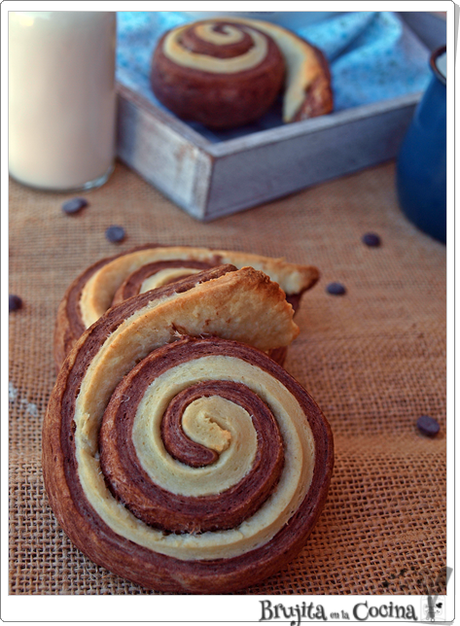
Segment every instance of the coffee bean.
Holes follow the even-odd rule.
[[[23,305],[22,299],[18,296],[10,293],[9,298],[9,312],[15,311],[21,309]]]
[[[370,247],[376,247],[380,246],[381,242],[380,238],[377,234],[373,233],[366,233],[362,238],[362,242],[366,245]]]
[[[418,418],[417,423],[417,427],[421,433],[428,436],[433,437],[437,435],[440,429],[440,425],[435,419],[427,415],[423,415]]]
[[[69,214],[74,214],[78,212],[89,204],[85,198],[75,198],[66,202],[62,205],[62,209],[64,213]]]
[[[112,225],[106,229],[105,234],[107,240],[113,243],[117,243],[122,242],[125,238],[125,231],[123,227],[116,225]]]
[[[340,283],[336,282],[334,282],[327,285],[326,290],[329,294],[334,295],[343,295],[347,292],[345,286]]]

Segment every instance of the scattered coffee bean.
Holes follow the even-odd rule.
[[[112,225],[105,230],[105,235],[108,240],[113,243],[117,243],[122,242],[125,238],[125,231],[123,227],[116,225]]]
[[[343,295],[346,293],[346,289],[343,284],[336,282],[334,282],[327,285],[326,290],[329,294],[334,295]]]
[[[22,299],[18,296],[10,293],[9,298],[9,312],[15,311],[21,309],[23,305]]]
[[[69,214],[73,214],[77,213],[82,209],[88,205],[88,201],[84,198],[75,198],[65,202],[62,206],[63,213]]]
[[[438,422],[433,418],[427,415],[423,415],[418,418],[417,422],[417,426],[420,432],[425,435],[432,437],[436,436],[440,430],[440,426]]]
[[[366,245],[370,247],[376,247],[380,246],[381,242],[380,238],[377,234],[373,233],[366,233],[362,238],[362,242]]]

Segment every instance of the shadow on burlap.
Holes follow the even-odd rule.
[[[182,211],[120,163],[106,186],[84,194],[90,205],[75,217],[61,212],[61,203],[76,194],[48,194],[29,190],[12,181],[10,188],[10,292],[22,296],[25,308],[10,315],[10,535],[10,594],[153,594],[93,564],[76,549],[61,531],[48,504],[41,473],[41,425],[55,377],[52,354],[53,325],[57,306],[72,278],[96,260],[150,241],[166,245],[200,245],[254,252],[318,266],[322,280],[305,296],[296,320],[302,331],[289,350],[285,366],[314,397],[332,426],[335,438],[336,464],[326,507],[305,548],[293,562],[267,581],[239,593],[256,594],[420,594],[446,592],[438,576],[446,565],[446,286],[445,247],[417,231],[397,210],[391,163],[315,187],[277,201],[207,224],[199,223]],[[434,440],[421,435],[414,425],[421,414],[429,414],[441,423],[441,431]],[[126,228],[127,238],[122,244],[110,244],[103,235],[110,224],[120,224]],[[361,236],[370,230],[382,236],[382,247],[370,249],[361,243]],[[328,295],[324,287],[331,281],[343,282],[348,294],[340,297]]]

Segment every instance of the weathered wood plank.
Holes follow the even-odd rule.
[[[154,107],[144,99],[123,86],[118,86],[118,97],[117,155],[124,162],[173,201],[196,217],[202,219],[205,214],[213,158],[205,152],[205,148],[208,142],[199,135],[184,125],[162,111]]]
[[[144,98],[134,93],[125,86],[118,85],[118,157],[164,194],[194,217],[207,221],[245,209],[299,190],[306,187],[395,157],[420,95],[416,94],[344,111],[317,118],[275,128],[218,143],[212,143],[172,115],[154,106]]]
[[[385,103],[380,103],[293,125],[288,132],[283,128],[260,133],[261,137],[246,137],[212,146],[208,149],[215,158],[211,186],[205,219],[211,219],[256,205],[293,192],[325,180],[333,178],[394,158],[411,119],[420,94],[416,94]]]

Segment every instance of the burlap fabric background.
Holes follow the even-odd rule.
[[[34,192],[10,182],[10,292],[22,296],[25,308],[10,315],[10,594],[134,594],[151,593],[92,564],[70,542],[60,529],[49,507],[41,476],[41,425],[55,377],[52,355],[53,324],[57,306],[68,284],[85,267],[101,258],[142,243],[206,245],[286,257],[289,261],[318,265],[322,280],[305,297],[296,319],[302,332],[290,348],[286,368],[311,392],[330,422],[335,436],[336,463],[328,501],[310,540],[298,558],[276,576],[242,594],[427,594],[428,590],[445,591],[438,575],[446,565],[445,361],[446,347],[445,247],[417,231],[398,211],[394,189],[394,167],[391,163],[306,190],[284,199],[207,224],[197,222],[119,163],[108,184],[85,195],[91,204],[78,216],[63,215],[61,203],[76,194],[51,194]],[[441,423],[441,432],[434,440],[421,435],[414,425],[421,413],[431,415]],[[127,240],[119,245],[107,242],[103,233],[110,224],[122,224],[127,230]],[[360,238],[367,230],[379,233],[382,239],[381,248],[366,248]],[[346,296],[328,296],[324,287],[335,280],[347,286]]]

